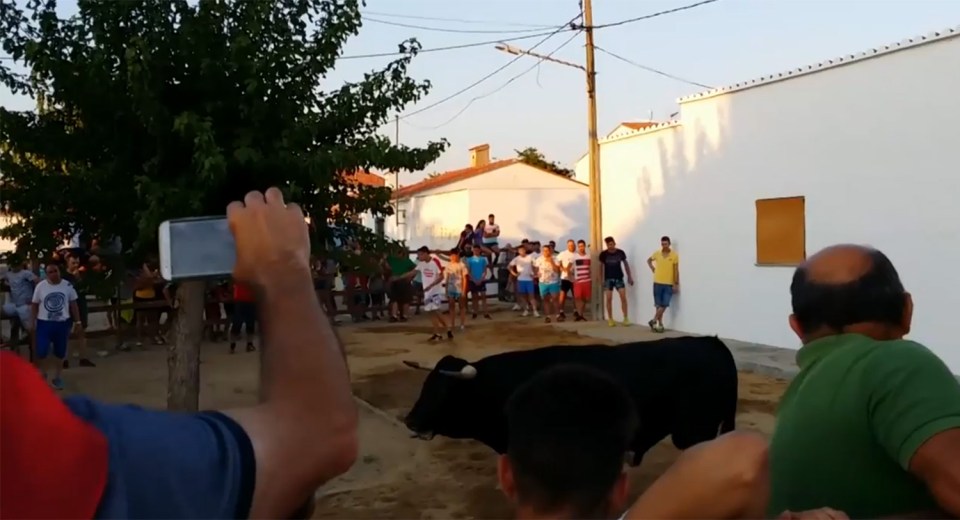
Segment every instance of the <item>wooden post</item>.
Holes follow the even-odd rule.
[[[197,411],[199,407],[200,374],[199,373],[200,347],[202,340],[206,282],[202,280],[180,282],[176,294],[178,305],[174,334],[174,340],[168,347],[168,375],[167,406],[168,410],[183,411]]]
[[[588,137],[590,224],[592,296],[591,302],[592,316],[594,320],[603,320],[603,286],[602,267],[599,261],[599,253],[603,250],[602,237],[602,218],[600,156],[597,125],[596,78],[594,39],[592,17],[592,0],[583,0],[583,8],[584,30],[586,38],[586,72],[588,107]]]

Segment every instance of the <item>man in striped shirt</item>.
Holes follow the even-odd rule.
[[[590,261],[590,257],[586,250],[586,244],[584,240],[577,240],[577,250],[574,255],[571,276],[573,280],[573,290],[575,309],[575,317],[574,321],[586,321],[584,314],[586,303],[590,300],[592,288],[591,284]]]

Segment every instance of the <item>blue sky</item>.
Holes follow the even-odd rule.
[[[960,25],[960,0],[722,0],[695,9],[597,31],[597,45],[632,61],[706,85],[720,86],[950,27]],[[477,87],[434,108],[400,121],[400,142],[415,145],[445,136],[452,146],[428,171],[442,171],[467,166],[470,146],[489,142],[493,157],[509,158],[515,149],[536,146],[551,159],[571,166],[586,147],[586,98],[583,72],[546,62],[495,93],[478,100],[450,122],[473,97],[489,94],[537,61],[525,57]],[[368,0],[366,10],[371,18],[421,26],[479,31],[530,31],[529,25],[556,25],[567,21],[578,12],[578,0]],[[599,133],[610,131],[619,121],[646,120],[652,111],[654,120],[666,119],[677,110],[675,99],[704,89],[659,76],[597,53]],[[416,77],[433,81],[432,94],[405,112],[411,112],[458,91],[514,58],[487,45],[464,49],[423,54],[416,58],[411,73]],[[512,34],[459,34],[389,26],[370,21],[344,49],[344,56],[395,51],[397,42],[416,36],[425,49],[508,37]],[[690,4],[695,0],[594,0],[594,22],[599,25]],[[389,58],[341,60],[322,88],[334,88],[346,80],[359,79],[364,72],[381,67]],[[576,63],[584,62],[583,40],[581,36],[553,56]],[[33,103],[0,91],[0,103],[7,107],[28,108]],[[536,50],[552,51],[570,36],[561,33]],[[392,15],[484,21],[484,24],[404,18]],[[74,11],[72,0],[61,0],[64,12]],[[516,41],[518,47],[530,47],[540,39]],[[406,185],[422,176],[410,173],[400,181]],[[395,131],[392,124],[382,130],[392,137]]]

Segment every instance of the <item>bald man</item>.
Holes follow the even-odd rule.
[[[861,246],[837,245],[818,252],[796,270],[791,285],[792,309],[789,325],[804,344],[796,356],[800,371],[782,398],[770,447],[771,497],[767,510],[769,517],[781,512],[829,507],[843,511],[852,518],[872,518],[921,514],[928,518],[944,513],[960,518],[960,384],[937,356],[917,342],[902,339],[910,332],[913,304],[890,260],[882,252]]]

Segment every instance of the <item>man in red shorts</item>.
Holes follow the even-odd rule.
[[[590,257],[586,250],[586,244],[584,240],[577,240],[577,250],[573,258],[573,268],[571,273],[573,280],[573,290],[575,309],[575,317],[574,321],[586,321],[584,314],[586,303],[590,300],[592,291],[590,267]]]

